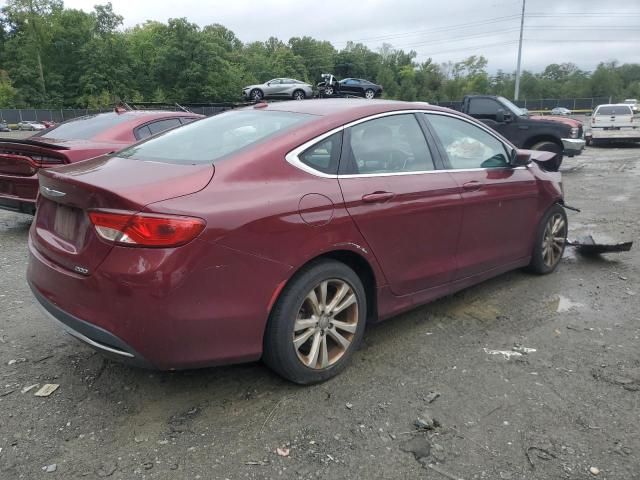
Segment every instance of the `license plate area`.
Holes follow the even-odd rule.
[[[80,216],[80,210],[75,208],[57,204],[54,222],[54,232],[62,238],[69,241],[73,240],[76,237],[78,224],[78,219]]]

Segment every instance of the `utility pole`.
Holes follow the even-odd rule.
[[[515,91],[514,100],[518,100],[519,96],[520,85],[521,65],[522,45],[523,39],[523,35],[525,12],[525,8],[526,0],[522,0],[522,9],[520,30],[519,45],[518,49],[517,66],[515,84]]]

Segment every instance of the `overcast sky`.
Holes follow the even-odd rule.
[[[487,56],[491,72],[501,69],[511,71],[515,69],[522,0],[198,0],[111,0],[115,11],[124,16],[126,28],[149,19],[165,21],[169,18],[183,17],[202,26],[218,22],[233,31],[244,42],[265,40],[271,35],[286,41],[291,37],[307,35],[332,42],[336,48],[342,48],[348,40],[361,41],[376,50],[384,41],[404,50],[415,49],[420,61],[432,57],[436,62],[457,61],[474,54]],[[590,71],[601,61],[640,62],[640,0],[527,0],[523,52],[523,68],[538,71],[550,63],[573,62]],[[64,0],[66,6],[90,11],[95,3],[105,3],[88,0]]]

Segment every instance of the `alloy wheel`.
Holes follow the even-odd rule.
[[[304,93],[301,91],[298,91],[294,92],[293,98],[296,100],[303,100],[305,97]]]
[[[350,347],[357,331],[359,315],[357,298],[353,287],[345,281],[340,279],[328,279],[321,282],[308,292],[299,309],[294,324],[292,339],[298,358],[306,367],[317,370],[330,367],[340,360]]]
[[[559,262],[563,252],[565,244],[567,231],[566,223],[561,214],[557,213],[550,217],[546,225],[542,241],[542,254],[544,262],[547,267],[553,267]]]
[[[332,86],[328,86],[327,88],[326,86],[324,93],[329,96],[333,95],[334,91]]]
[[[365,93],[365,98],[368,99],[373,99],[375,96],[375,92],[372,90],[367,90]]]

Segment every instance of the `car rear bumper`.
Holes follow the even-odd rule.
[[[31,214],[35,213],[35,207],[38,190],[38,181],[37,174],[32,176],[18,176],[14,175],[0,174],[0,209],[15,211]]]
[[[32,292],[43,312],[51,319],[60,324],[65,331],[72,336],[91,347],[101,352],[107,356],[133,365],[145,368],[153,368],[153,366],[130,346],[121,339],[106,330],[76,317],[66,312],[49,301],[29,282]]]
[[[289,274],[290,267],[199,240],[175,249],[143,249],[115,247],[89,276],[68,270],[49,260],[33,243],[33,226],[29,239],[30,255],[27,276],[30,285],[39,303],[75,337],[114,358],[125,362],[165,370],[192,368],[257,360],[261,356],[263,335],[271,299],[276,288]]]
[[[564,150],[564,154],[570,157],[576,156],[581,154],[585,147],[586,143],[584,139],[579,139],[563,138],[562,141]]]
[[[634,127],[622,127],[616,130],[592,127],[591,132],[591,137],[594,139],[610,139],[615,140],[615,139],[635,141],[640,141],[640,128]]]

